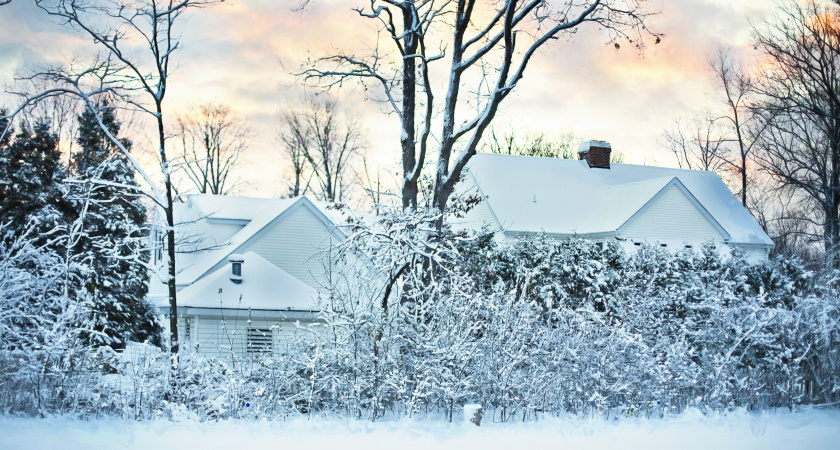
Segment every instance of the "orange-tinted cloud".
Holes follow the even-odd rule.
[[[512,122],[535,131],[555,132],[572,131],[581,137],[609,140],[632,161],[654,160],[663,165],[673,165],[669,155],[655,144],[659,135],[678,116],[689,116],[712,105],[713,84],[706,67],[706,59],[720,46],[736,47],[736,53],[748,54],[749,27],[747,17],[757,18],[769,11],[763,0],[686,0],[661,3],[662,13],[649,21],[654,30],[666,33],[662,43],[648,48],[642,56],[628,46],[616,51],[594,25],[587,26],[570,39],[553,42],[533,59],[524,79],[498,114],[499,123]],[[257,136],[248,176],[256,180],[253,194],[272,195],[278,193],[276,179],[283,176],[273,136],[274,113],[288,101],[300,99],[304,90],[288,72],[297,68],[304,57],[325,54],[336,48],[362,52],[375,45],[375,28],[371,21],[359,17],[350,8],[369,4],[363,0],[316,0],[310,10],[299,14],[289,11],[289,3],[269,0],[240,0],[189,13],[184,25],[182,44],[178,54],[179,67],[172,79],[166,104],[174,112],[194,103],[213,102],[228,104],[253,122]],[[92,43],[48,21],[28,2],[15,2],[0,8],[0,83],[11,83],[15,70],[24,65],[57,59],[89,49]],[[364,101],[364,92],[344,90],[344,104],[365,118],[373,150],[385,165],[396,161],[399,132],[396,121],[381,104]],[[437,63],[434,73],[443,77],[437,88],[443,89],[447,60]]]

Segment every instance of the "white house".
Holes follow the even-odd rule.
[[[485,199],[460,219],[460,225],[475,228],[487,225],[502,239],[511,239],[523,234],[544,233],[549,237],[562,238],[579,237],[600,240],[616,240],[629,250],[643,242],[657,243],[670,249],[694,247],[709,241],[720,243],[722,248],[742,247],[751,259],[766,259],[773,246],[772,240],[714,172],[610,163],[610,143],[588,140],[580,147],[580,160],[570,160],[481,153],[471,158],[460,186],[460,193],[476,194]]]
[[[182,346],[203,353],[231,352],[238,355],[278,351],[288,334],[296,332],[296,323],[312,323],[316,318],[316,301],[327,282],[324,257],[330,246],[344,239],[344,233],[335,225],[343,220],[342,212],[302,196],[291,199],[266,199],[211,195],[193,195],[184,203],[176,204],[176,285],[178,292],[179,336]],[[168,289],[159,276],[151,275],[149,298],[169,321]],[[165,255],[161,228],[156,226],[153,235],[158,243],[153,262],[165,274]]]

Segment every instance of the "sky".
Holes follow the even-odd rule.
[[[552,42],[535,56],[524,77],[496,116],[494,127],[557,136],[570,131],[582,139],[606,140],[630,162],[674,167],[677,161],[659,142],[664,130],[679,118],[690,118],[709,108],[716,108],[715,85],[705,62],[720,48],[728,48],[739,57],[750,59],[750,22],[759,23],[772,9],[766,0],[650,0],[648,9],[660,12],[648,21],[649,28],[664,34],[661,44],[649,46],[642,54],[627,46],[617,50],[595,26],[588,26],[570,38]],[[288,175],[275,138],[276,112],[303,97],[305,91],[290,73],[308,56],[324,55],[337,48],[366,49],[377,35],[370,21],[359,17],[351,8],[369,4],[363,0],[315,0],[305,12],[292,12],[292,1],[236,0],[189,12],[182,30],[182,41],[177,56],[178,68],[170,81],[165,107],[176,113],[196,104],[210,102],[228,105],[252,123],[255,141],[238,175],[243,181],[240,194],[267,197],[282,195]],[[41,65],[88,56],[93,43],[79,34],[50,21],[27,0],[16,0],[0,8],[0,83],[7,91],[15,88],[15,78]],[[399,124],[380,104],[367,99],[361,89],[345,88],[333,92],[346,110],[361,117],[366,128],[370,160],[396,177],[399,146]],[[8,106],[16,100],[5,95],[0,102]]]

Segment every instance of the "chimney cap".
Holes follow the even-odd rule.
[[[611,145],[609,142],[601,140],[587,140],[580,144],[579,149],[579,153],[584,153],[589,151],[591,147],[602,148],[606,148],[611,149]]]
[[[228,261],[232,263],[244,263],[244,256],[240,254],[232,254],[228,257]]]

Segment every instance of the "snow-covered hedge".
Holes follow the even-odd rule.
[[[487,236],[437,236],[426,225],[391,219],[374,227],[360,226],[337,253],[332,279],[333,294],[322,304],[324,321],[272,357],[253,359],[211,358],[182,354],[173,370],[170,358],[155,347],[136,344],[119,353],[106,348],[57,355],[42,375],[18,376],[23,359],[10,348],[0,354],[0,408],[7,413],[42,414],[57,412],[87,416],[228,418],[283,418],[290,415],[317,414],[359,418],[435,416],[453,418],[464,403],[482,403],[487,421],[530,420],[542,414],[664,415],[695,407],[705,410],[791,408],[804,404],[838,402],[840,395],[840,313],[835,278],[807,271],[797,260],[780,259],[752,265],[739,253],[722,259],[711,245],[674,254],[649,245],[628,256],[617,247],[580,240],[557,241],[538,236],[502,245]]]

